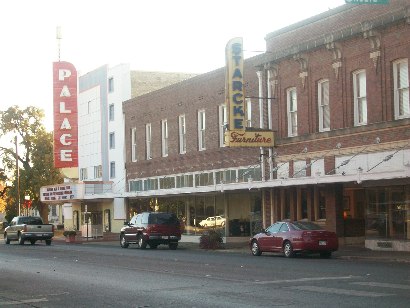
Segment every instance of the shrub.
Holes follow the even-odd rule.
[[[201,235],[200,240],[199,247],[202,249],[217,249],[222,247],[223,239],[221,233],[215,230],[208,230],[210,231],[206,231]]]
[[[63,233],[63,235],[67,237],[68,236],[75,236],[77,234],[75,230],[65,230]]]

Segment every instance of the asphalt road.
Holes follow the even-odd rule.
[[[162,246],[155,250],[141,250],[132,245],[127,249],[109,245],[81,244],[77,245],[53,244],[49,246],[39,243],[33,246],[28,244],[22,246],[15,243],[6,246],[2,241],[0,245],[0,307],[238,307],[274,307],[278,306],[299,307],[409,307],[410,299],[410,264],[339,259],[321,259],[315,256],[287,259],[280,255],[266,254],[256,258],[249,254],[221,251],[206,251],[180,248],[174,251]]]

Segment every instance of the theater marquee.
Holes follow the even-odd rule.
[[[57,168],[67,168],[78,167],[78,123],[77,100],[77,72],[75,68],[71,63],[65,62],[55,62],[53,65],[53,95],[54,117],[54,166]]]

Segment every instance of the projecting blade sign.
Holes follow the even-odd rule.
[[[78,123],[77,100],[77,72],[75,68],[71,63],[65,62],[53,62],[53,95],[54,117],[54,166],[57,168],[67,168],[78,167]]]
[[[226,104],[228,108],[229,127],[225,134],[225,145],[229,147],[274,147],[274,135],[273,131],[259,129],[246,127],[246,112],[245,95],[243,71],[244,71],[243,44],[243,39],[239,37],[230,40],[227,44],[225,49],[226,59],[226,71],[225,82]]]

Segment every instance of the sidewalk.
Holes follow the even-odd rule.
[[[365,248],[361,246],[353,245],[339,246],[339,250],[333,253],[333,257],[338,259],[353,260],[367,260],[371,261],[394,262],[410,264],[410,252],[390,251],[376,251]],[[112,235],[114,236],[103,238],[88,238],[88,242],[86,238],[78,238],[75,243],[65,243],[65,240],[64,236],[60,236],[54,237],[53,242],[56,244],[83,244],[119,246],[119,242],[118,235]],[[250,250],[247,244],[242,242],[243,243],[226,243],[223,248],[215,250],[217,252],[232,252],[237,253],[250,254]],[[198,242],[193,242],[186,238],[179,242],[179,248],[181,249],[200,250]]]

